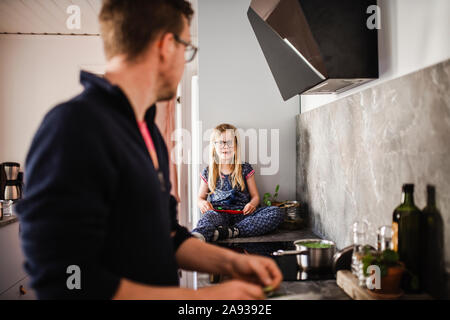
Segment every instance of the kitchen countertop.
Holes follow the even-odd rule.
[[[329,280],[293,281],[283,281],[276,295],[283,295],[274,299],[288,299],[311,300],[350,300],[351,298],[337,285],[336,280]],[[258,237],[237,238],[224,240],[218,242],[219,244],[234,243],[263,242],[292,241],[300,239],[317,238],[321,238],[310,229],[305,228],[298,230],[277,230],[270,234]],[[209,282],[209,274],[198,274],[197,285],[199,287],[214,285]]]
[[[218,244],[235,243],[263,242],[293,241],[300,239],[316,239],[321,237],[317,235],[310,229],[306,228],[298,230],[287,230],[279,229],[272,233],[263,236],[253,237],[249,237],[235,238],[217,241]]]
[[[18,220],[17,216],[13,215],[11,216],[5,217],[4,216],[2,220],[0,220],[0,228],[10,224],[18,221]]]
[[[336,280],[322,280],[314,281],[283,281],[276,293],[278,296],[271,299],[304,300],[352,300],[336,283]],[[197,279],[197,287],[199,288],[214,285],[214,284],[209,283],[209,274],[198,274]]]
[[[283,281],[281,284],[274,297],[269,299],[278,300],[351,300],[351,297],[346,294],[337,284],[335,279],[330,279],[326,280],[292,281]],[[261,242],[293,241],[298,239],[321,238],[308,228],[298,230],[278,230],[270,234],[259,237],[227,239],[228,240],[218,241],[218,244],[237,243]],[[209,274],[197,273],[197,288],[214,285],[209,282]],[[431,297],[425,294],[409,295],[409,294],[399,298],[402,299],[414,300],[419,299],[430,299]]]
[[[279,290],[277,290],[277,295],[283,295],[272,299],[303,300],[351,300],[351,298],[336,284],[336,280],[319,280],[317,281],[283,281],[280,286]]]

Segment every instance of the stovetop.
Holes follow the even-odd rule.
[[[279,242],[258,242],[236,243],[221,243],[218,245],[241,253],[256,254],[272,258],[277,264],[282,272],[284,281],[292,281],[325,280],[336,279],[331,269],[328,269],[314,272],[302,270],[298,267],[296,256],[294,255],[278,256],[271,256],[272,253],[278,250],[296,250],[295,246],[292,241],[281,241]]]

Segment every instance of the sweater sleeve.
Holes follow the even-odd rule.
[[[106,239],[106,223],[113,194],[118,178],[112,155],[108,153],[100,136],[85,133],[99,132],[92,127],[99,125],[92,119],[87,119],[86,114],[81,115],[79,110],[71,105],[62,105],[54,109],[46,116],[34,138],[26,160],[24,197],[16,207],[21,226],[21,236],[22,246],[25,256],[25,268],[31,279],[31,285],[35,290],[39,299],[111,299],[119,286],[120,278],[104,266],[100,261],[100,251]]]
[[[178,221],[177,214],[177,202],[174,196],[170,195],[170,208],[172,220],[172,231],[175,231],[175,235],[173,237],[173,241],[174,249],[176,252],[180,246],[183,242],[192,236],[188,230],[188,229],[180,225]]]
[[[175,233],[173,237],[173,242],[174,250],[177,251],[181,244],[186,240],[192,236],[186,227],[180,225],[178,218],[178,203],[175,197],[170,194],[169,197],[169,211],[171,222],[171,231]],[[166,176],[167,189],[170,192],[172,185],[170,181],[169,167],[169,157],[167,147],[163,138],[157,126],[154,126],[156,136],[160,143],[163,154],[163,158],[166,163],[167,170],[165,174]]]

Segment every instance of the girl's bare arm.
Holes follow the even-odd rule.
[[[209,188],[206,182],[202,179],[201,179],[199,192],[198,199],[197,204],[198,202],[198,206],[202,213],[203,213],[209,210],[214,210],[214,209],[211,203],[210,204],[207,200],[206,201],[209,189]]]
[[[256,207],[259,205],[260,201],[259,193],[257,188],[255,178],[253,174],[252,176],[247,179],[247,184],[249,191],[251,199],[250,203],[254,206]]]

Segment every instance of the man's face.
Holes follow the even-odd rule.
[[[182,77],[185,65],[185,55],[184,55],[186,47],[182,44],[173,39],[174,50],[172,54],[168,58],[164,67],[164,72],[161,73],[161,83],[160,90],[158,90],[158,94],[157,101],[163,101],[173,99],[176,95],[177,91],[177,87]],[[183,15],[183,20],[184,26],[183,31],[178,35],[180,39],[189,42],[191,41],[190,32],[188,23],[187,19]]]

